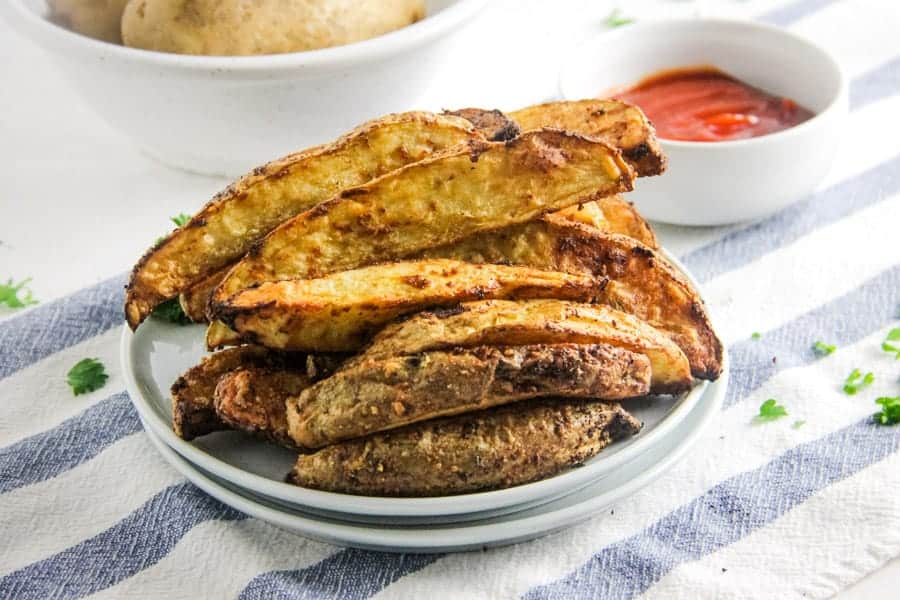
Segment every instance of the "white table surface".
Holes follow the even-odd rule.
[[[105,123],[70,92],[45,53],[0,23],[0,179],[4,184],[0,193],[0,279],[32,277],[31,287],[36,298],[45,302],[129,269],[151,240],[172,227],[168,216],[193,212],[228,182],[174,170],[151,160]],[[511,50],[498,47],[494,55],[485,57],[482,70],[467,69],[467,86],[451,86],[434,92],[444,106],[476,105],[514,107],[554,96],[556,56],[535,50],[515,61],[506,61]],[[898,597],[900,586],[900,559],[895,560],[837,596],[843,600]],[[677,247],[694,234],[687,229],[661,227],[663,244]],[[498,79],[488,75],[491,64],[504,64],[505,75]],[[609,3],[597,3],[589,12],[597,18],[609,11]],[[638,2],[634,11],[651,11],[654,2]],[[729,6],[719,10],[736,13],[746,8]],[[849,51],[847,61],[865,60]],[[557,18],[571,18],[571,13],[560,11]],[[10,312],[0,308],[0,319]],[[533,24],[538,33],[545,28]]]

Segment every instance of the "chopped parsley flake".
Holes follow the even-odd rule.
[[[805,420],[797,420],[793,423],[792,427],[795,429],[800,429],[803,425],[807,424]]]
[[[900,360],[900,328],[893,328],[888,334],[885,340],[883,341],[881,346],[883,351],[891,353],[894,353],[896,358]]]
[[[634,22],[633,18],[623,16],[622,11],[618,8],[614,8],[603,22],[608,28],[615,28],[630,24]]]
[[[31,290],[26,285],[32,280],[28,277],[17,284],[13,284],[13,279],[11,278],[4,284],[0,282],[0,304],[4,304],[10,308],[21,308],[32,305],[37,304],[37,300],[33,298]]]
[[[881,406],[882,410],[873,415],[874,421],[880,425],[892,425],[900,423],[900,396],[895,397],[880,397],[874,401]]]
[[[836,346],[831,344],[827,344],[821,341],[817,341],[813,344],[812,349],[815,354],[819,356],[826,356],[831,354],[835,352],[837,348]]]
[[[103,387],[108,379],[104,366],[97,358],[85,358],[74,365],[67,374],[67,381],[75,396],[85,393],[92,392]]]
[[[788,415],[785,406],[779,405],[775,399],[768,399],[760,406],[758,415],[754,416],[754,421],[759,423],[772,421]]]
[[[181,325],[186,325],[191,323],[190,319],[185,314],[177,298],[173,298],[158,305],[152,312],[152,317],[165,321]]]
[[[181,212],[178,216],[170,217],[170,220],[178,227],[182,227],[191,219],[191,215],[186,214]]]
[[[843,386],[843,391],[849,395],[855,395],[860,390],[870,385],[874,382],[874,374],[868,371],[864,376],[859,369],[855,368],[848,376]]]
[[[757,332],[753,332],[750,337],[751,337],[752,340],[757,341],[761,339],[762,337],[761,333]]]

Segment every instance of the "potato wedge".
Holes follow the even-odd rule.
[[[684,354],[673,341],[652,326],[631,315],[604,305],[592,305],[560,300],[491,300],[463,303],[455,307],[419,313],[404,321],[389,325],[376,335],[371,345],[359,355],[349,360],[342,368],[349,368],[368,360],[382,360],[392,356],[413,355],[424,351],[473,346],[577,343],[582,344],[609,344],[649,357],[652,371],[651,388],[652,393],[678,393],[689,389],[693,383],[689,364]]]
[[[590,275],[573,275],[524,267],[484,264],[478,265],[454,260],[434,260],[387,263],[336,273],[315,279],[270,282],[239,292],[223,303],[212,305],[213,315],[239,334],[244,339],[270,348],[314,352],[349,352],[361,349],[374,333],[396,317],[427,308],[486,298],[559,298],[591,302],[600,295],[606,282]]]
[[[526,131],[544,128],[556,128],[604,141],[621,150],[624,158],[633,166],[639,176],[649,176],[661,174],[666,168],[666,159],[658,143],[653,126],[639,108],[616,100],[587,99],[578,101],[559,101],[530,106],[508,114],[519,126],[522,131]]]
[[[518,265],[553,271],[590,275],[610,279],[599,295],[598,301],[638,317],[670,337],[686,355],[694,377],[713,380],[721,373],[723,348],[712,327],[702,300],[691,284],[659,254],[635,240],[625,236],[601,231],[562,219],[555,214],[538,221],[526,223],[423,252],[421,258],[448,258],[470,262]]]
[[[478,412],[424,422],[388,432],[332,445],[312,454],[300,456],[288,478],[289,482],[305,487],[343,493],[379,496],[438,496],[510,487],[549,477],[591,458],[611,443],[638,433],[642,424],[616,403],[560,399],[528,401]]]
[[[288,448],[297,448],[288,434],[288,428],[285,402],[288,397],[298,395],[313,382],[302,372],[283,368],[249,367],[234,370],[227,373],[220,378],[215,388],[214,397],[214,406],[216,414],[224,426],[249,433]]]
[[[537,344],[521,346],[460,348],[362,362],[349,369],[344,369],[287,400],[287,419],[290,437],[301,447],[315,448],[437,417],[459,414],[536,397],[556,396],[601,399],[624,399],[644,395],[649,391],[650,365],[646,356],[604,344]]]
[[[227,273],[233,265],[229,265],[190,285],[179,294],[179,303],[184,313],[192,322],[199,323],[208,321],[207,312],[207,306],[211,295],[213,291],[227,274]]]
[[[409,165],[361,186],[345,190],[332,199],[281,224],[232,269],[212,297],[218,303],[241,290],[261,282],[320,277],[330,273],[399,258],[421,250],[459,240],[476,233],[528,221],[544,213],[631,189],[634,175],[617,150],[605,144],[560,131],[546,130],[531,132],[505,143],[476,143]]]
[[[225,350],[204,358],[200,363],[187,371],[175,381],[171,387],[173,422],[173,429],[179,437],[188,440],[219,430],[228,428],[217,417],[214,406],[214,398],[216,386],[220,378],[228,372],[244,367],[266,363],[272,354],[268,349],[255,346],[244,346]]]
[[[368,122],[334,142],[290,155],[260,167],[236,182],[215,197],[184,226],[175,231],[145,254],[134,268],[127,288],[125,310],[128,323],[134,330],[158,304],[179,294],[189,286],[223,268],[243,256],[253,244],[283,221],[312,207],[346,188],[356,185],[447,148],[484,139],[470,123],[460,118],[420,112],[408,112],[384,117]]]

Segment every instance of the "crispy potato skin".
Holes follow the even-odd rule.
[[[521,132],[517,124],[499,110],[488,110],[477,108],[465,108],[453,111],[445,111],[441,114],[461,117],[472,123],[485,137],[489,141],[508,141],[518,136]]]
[[[640,215],[631,202],[625,201],[619,194],[598,199],[596,203],[602,212],[605,224],[598,228],[606,232],[624,235],[633,239],[652,249],[659,249],[658,241],[650,224]]]
[[[207,312],[207,308],[210,295],[222,280],[233,265],[229,265],[190,285],[181,292],[179,296],[179,303],[186,316],[192,321],[196,323],[208,322]]]
[[[122,44],[121,25],[122,15],[129,0],[47,0],[51,20],[73,31],[89,37],[116,44]]]
[[[627,236],[599,231],[559,217],[555,214],[538,221],[515,226],[424,252],[423,258],[451,258],[470,262],[521,265],[548,270],[591,275],[609,280],[598,297],[597,301],[638,317],[670,337],[686,355],[694,377],[713,380],[721,373],[723,348],[712,327],[702,300],[691,284],[656,251]]]
[[[420,112],[411,112],[387,116],[368,122],[335,142],[293,154],[269,163],[244,176],[215,197],[188,222],[146,253],[135,266],[127,287],[125,310],[128,323],[134,329],[160,303],[179,294],[189,286],[225,267],[241,257],[262,237],[281,223],[327,199],[343,189],[357,185],[442,150],[483,138],[466,120]]]
[[[304,51],[341,45],[376,37],[408,25],[425,16],[424,0],[269,0],[240,1],[236,0],[131,0],[122,19],[122,34],[126,45],[149,50],[193,55],[257,55]]]
[[[171,388],[173,420],[173,428],[176,434],[183,439],[188,440],[219,430],[227,428],[216,415],[214,404],[215,390],[220,378],[228,372],[247,366],[266,362],[270,354],[269,350],[255,346],[244,346],[229,349],[206,357],[197,365],[188,370],[174,382]]]
[[[285,279],[307,279],[402,257],[424,249],[459,240],[475,233],[527,221],[551,211],[631,189],[634,175],[617,150],[605,144],[556,130],[533,131],[506,143],[479,142],[409,165],[358,187],[344,190],[338,196],[280,225],[231,270],[212,298],[218,302],[254,284]]]
[[[575,275],[523,267],[486,264],[472,264],[456,260],[433,259],[429,260],[389,263],[334,273],[321,278],[272,282],[239,292],[223,303],[213,306],[213,315],[246,339],[270,348],[316,352],[349,352],[361,349],[375,332],[396,317],[427,308],[486,298],[559,298],[590,302],[599,297],[606,282],[591,275]]]
[[[292,439],[302,447],[315,448],[437,417],[464,413],[536,397],[558,396],[614,400],[637,397],[649,393],[650,365],[646,356],[606,345],[559,344],[506,347],[457,348],[359,363],[320,382],[287,401],[289,430]]]
[[[371,345],[357,356],[348,360],[345,369],[365,361],[419,353],[432,350],[489,345],[515,345],[572,343],[581,344],[607,344],[645,355],[649,358],[652,370],[651,393],[680,393],[690,388],[693,382],[688,360],[678,346],[664,334],[636,317],[604,305],[583,304],[561,300],[544,299],[540,300],[488,300],[464,303],[450,308],[418,313],[403,321],[389,325],[376,335]]]
[[[560,101],[530,106],[508,114],[524,131],[550,127],[573,132],[606,142],[622,151],[623,156],[635,169],[639,176],[649,176],[661,174],[666,169],[666,159],[658,143],[653,126],[639,108],[616,100],[587,99],[579,101]]]
[[[288,434],[285,399],[297,395],[311,385],[311,379],[301,372],[282,368],[256,367],[238,369],[227,373],[220,378],[215,388],[214,399],[214,406],[216,414],[223,424],[231,428],[249,433],[288,448],[297,448]]]
[[[300,486],[349,494],[381,496],[439,496],[510,487],[549,477],[591,458],[612,442],[636,434],[642,425],[616,403],[558,399],[533,401],[424,422],[365,438],[338,443],[298,459],[287,481]]]

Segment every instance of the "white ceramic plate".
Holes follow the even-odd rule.
[[[721,379],[706,387],[695,405],[665,439],[653,448],[627,462],[605,477],[571,494],[540,506],[491,518],[461,523],[397,527],[392,525],[360,524],[313,514],[274,503],[209,474],[186,460],[157,437],[145,422],[148,433],[161,454],[188,479],[210,495],[240,511],[302,536],[340,545],[381,551],[425,553],[472,550],[515,543],[537,538],[583,521],[607,507],[629,496],[658,478],[678,461],[719,413],[726,389],[728,375],[727,358]]]
[[[689,393],[679,397],[659,397],[629,401],[626,408],[645,425],[639,435],[615,443],[580,467],[541,481],[502,490],[433,498],[386,498],[348,495],[308,489],[285,483],[284,479],[296,457],[295,453],[234,431],[218,432],[187,442],[177,437],[172,430],[171,403],[168,390],[174,380],[205,355],[203,326],[184,327],[148,320],[134,333],[124,326],[121,344],[121,361],[129,394],[146,427],[183,457],[216,477],[280,504],[325,514],[344,513],[343,518],[364,521],[391,519],[411,523],[419,521],[455,521],[479,519],[547,502],[573,492],[603,477],[662,442],[689,413],[706,391],[707,383],[700,383]],[[666,255],[689,277],[682,266]]]

